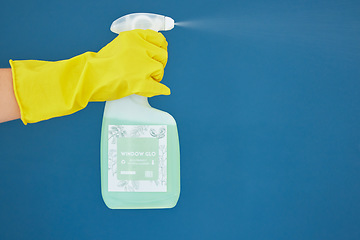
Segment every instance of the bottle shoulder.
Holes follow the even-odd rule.
[[[120,108],[116,107],[112,105],[106,105],[104,112],[104,119],[115,119],[120,121],[129,122],[138,122],[136,123],[142,122],[148,124],[157,124],[176,125],[175,119],[168,113],[164,111],[154,108],[149,105],[143,105],[139,104],[139,105],[124,106]]]
[[[176,125],[176,122],[173,116],[170,114],[168,112],[153,108],[152,107],[153,111],[153,112],[156,116],[165,121],[170,125]],[[170,123],[172,124],[169,124]]]

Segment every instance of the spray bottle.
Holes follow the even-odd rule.
[[[180,159],[178,133],[176,123],[173,117],[169,114],[151,107],[147,98],[136,94],[117,100],[106,102],[103,118],[101,140],[101,180],[102,196],[105,203],[110,209],[171,208],[176,205],[180,192]],[[157,31],[171,30],[174,26],[174,20],[165,16],[147,13],[137,13],[124,16],[114,21],[110,29],[115,33],[136,29],[151,29]]]

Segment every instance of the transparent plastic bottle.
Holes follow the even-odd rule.
[[[179,198],[180,190],[180,158],[178,134],[175,120],[170,114],[151,107],[146,97],[136,95],[132,95],[121,99],[107,102],[105,107],[102,126],[101,141],[101,184],[103,200],[108,207],[114,209],[170,208],[175,206]],[[116,20],[111,27],[112,31],[118,33],[122,31],[140,28],[159,30],[169,30],[173,28],[175,22],[170,18],[159,15],[158,14],[131,14]]]

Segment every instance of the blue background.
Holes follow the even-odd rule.
[[[155,97],[149,100],[154,107],[170,112],[178,122],[181,151],[182,188],[179,203],[174,209],[156,210],[108,210],[102,200],[100,188],[100,133],[104,103],[90,103],[87,108],[72,115],[25,126],[18,120],[0,124],[0,239],[259,239],[360,239],[360,52],[360,3],[356,1],[215,1],[75,1],[63,0],[59,1],[8,1],[0,5],[0,67],[7,68],[9,59],[30,59],[53,60],[65,59],[87,51],[97,51],[116,36],[108,30],[111,22],[119,17],[132,12],[154,12],[170,16],[179,21],[200,20],[192,28],[178,27],[164,34],[169,42],[169,59],[163,82],[172,89],[172,95]]]

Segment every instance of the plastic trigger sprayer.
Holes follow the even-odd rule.
[[[103,119],[101,138],[101,182],[102,194],[105,204],[112,209],[162,208],[170,208],[175,206],[178,200],[180,192],[180,162],[179,143],[176,122],[170,114],[151,107],[148,102],[147,97],[140,96],[135,94],[121,99],[106,102]],[[113,22],[110,29],[115,33],[137,29],[151,29],[155,31],[162,31],[174,29],[174,20],[169,17],[148,13],[135,13],[121,17]]]

